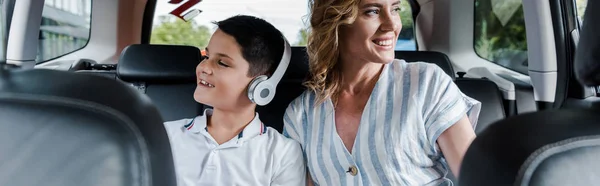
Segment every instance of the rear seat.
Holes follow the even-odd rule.
[[[197,116],[202,113],[203,106],[195,102],[192,96],[196,85],[195,68],[201,60],[200,52],[196,47],[160,45],[133,45],[128,47],[122,52],[117,70],[118,79],[134,84],[142,92],[148,95],[153,101],[166,121]],[[480,133],[492,123],[506,116],[500,92],[495,83],[485,79],[461,78],[455,78],[455,74],[448,57],[444,53],[428,51],[396,51],[396,57],[410,62],[423,61],[436,64],[455,80],[455,82],[462,92],[469,96],[482,102],[482,107],[476,133]],[[292,55],[289,67],[277,88],[276,96],[269,105],[256,107],[263,122],[281,132],[283,128],[282,120],[285,110],[290,102],[306,90],[302,84],[308,73],[308,58],[304,47],[292,47]],[[111,75],[107,73],[97,75]]]
[[[137,87],[139,91],[148,95],[158,109],[165,121],[170,121],[185,118],[192,118],[202,113],[203,106],[199,104],[193,99],[193,95],[196,85],[196,80],[195,69],[201,60],[200,50],[196,47],[188,46],[164,45],[152,45],[137,44],[126,47],[121,54],[117,68],[117,77],[121,80],[132,84]]]

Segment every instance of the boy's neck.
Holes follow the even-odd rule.
[[[211,116],[207,116],[207,125],[209,134],[220,144],[221,144],[231,139],[237,135],[254,119],[255,115],[255,106],[245,108],[233,110],[226,110],[214,108]]]

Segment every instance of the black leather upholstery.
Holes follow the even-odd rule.
[[[463,93],[481,102],[482,106],[477,124],[475,131],[478,134],[488,127],[489,125],[506,117],[502,96],[501,92],[495,83],[491,81],[486,79],[464,78],[456,78],[455,83]]]
[[[195,72],[196,66],[201,62],[201,54],[198,48],[190,46],[162,45],[143,45],[137,44],[129,46],[122,51],[117,69],[118,78],[126,82],[132,83],[143,93],[148,95],[159,110],[164,120],[169,121],[187,118],[192,118],[200,114],[203,107],[193,99],[193,95],[196,85],[196,77]]]
[[[577,49],[576,55],[577,61],[574,63],[575,73],[579,81],[588,86],[596,86],[600,85],[600,36],[598,32],[600,25],[596,23],[600,21],[600,2],[598,1],[591,0],[587,2],[587,8],[583,20],[582,28],[580,32],[580,38]]]
[[[198,48],[190,46],[168,45],[153,45],[135,44],[127,47],[122,51],[117,68],[117,74],[119,79],[129,82],[164,83],[195,83],[196,79],[195,68],[201,60],[201,54]]]
[[[125,186],[175,185],[176,181],[169,141],[158,112],[147,97],[139,94],[132,88],[124,84],[108,78],[69,72],[36,69],[24,71],[0,71],[0,126],[0,185],[35,185],[58,186],[100,185]]]
[[[421,61],[424,62],[433,63],[437,65],[441,68],[454,80],[456,76],[452,65],[450,59],[444,54],[440,52],[432,51],[395,51],[395,58],[404,60],[407,62],[417,62]]]
[[[495,123],[476,138],[465,155],[461,168],[460,179],[461,186],[500,185],[530,185],[534,186],[551,185],[595,185],[600,182],[600,161],[597,160],[600,152],[600,110],[579,109],[571,110],[554,110],[518,115]]]
[[[535,159],[542,162],[534,162],[530,165],[531,175],[522,175],[524,176],[520,182],[526,185],[553,186],[564,186],[571,185],[575,186],[584,185],[595,185],[600,182],[600,171],[598,171],[598,167],[600,167],[600,161],[597,160],[600,153],[600,140],[596,137],[590,137],[592,138],[572,140],[571,144],[566,144],[555,148],[558,152],[554,152],[550,153],[546,156],[540,156]],[[580,145],[586,145],[581,147],[576,147]],[[579,164],[586,165],[584,166],[579,166]],[[579,173],[584,171],[584,174]]]
[[[302,81],[306,79],[308,75],[309,72],[308,57],[305,47],[301,47],[296,46],[292,47],[291,46],[292,51],[292,55],[290,61],[290,65],[289,63],[288,69],[285,73],[282,79],[282,81]]]
[[[203,106],[199,103],[194,100],[193,95],[197,84],[147,84],[146,90],[146,94],[151,98],[153,103],[158,109],[162,116],[165,121],[171,121],[186,118],[192,118],[202,113],[201,109]]]

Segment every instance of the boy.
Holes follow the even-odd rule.
[[[300,145],[296,142],[283,136],[274,129],[263,124],[255,110],[256,104],[251,101],[247,93],[248,86],[253,79],[261,75],[270,76],[278,66],[284,51],[284,36],[272,25],[261,19],[249,16],[235,16],[216,23],[218,28],[212,36],[206,49],[206,58],[196,67],[197,87],[193,96],[197,102],[214,107],[207,109],[203,115],[195,118],[166,122],[165,126],[170,139],[179,186],[212,185],[292,185],[305,185],[305,164]]]

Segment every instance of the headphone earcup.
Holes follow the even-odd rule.
[[[268,79],[269,78],[265,75],[260,75],[252,80],[249,85],[247,91],[248,97],[253,103],[257,103],[258,105],[257,101],[260,99],[259,93],[260,95],[261,90],[259,90],[260,88],[260,84]]]
[[[267,104],[271,102],[274,98],[276,91],[276,87],[279,82],[283,77],[286,70],[290,62],[291,56],[291,48],[286,38],[283,36],[284,45],[284,49],[283,54],[281,60],[279,64],[273,73],[271,77],[263,75],[257,77],[249,84],[248,91],[248,96],[250,100],[258,105],[262,106]]]

